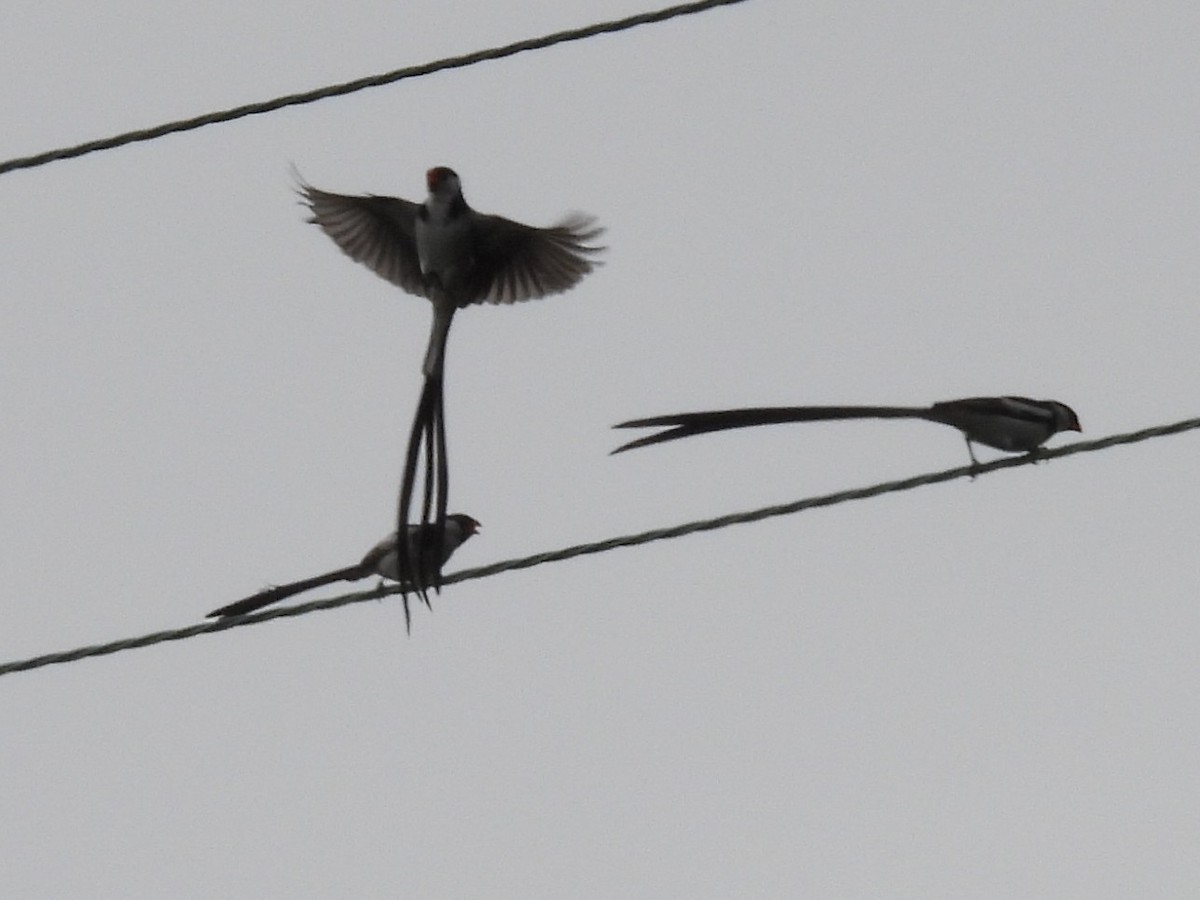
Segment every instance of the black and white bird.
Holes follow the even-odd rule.
[[[428,196],[423,203],[376,195],[350,196],[326,192],[300,181],[299,190],[316,223],[347,255],[407,292],[429,299],[433,307],[432,326],[423,365],[424,385],[414,417],[405,457],[398,513],[398,529],[407,526],[422,455],[425,461],[420,522],[426,524],[445,521],[449,485],[443,401],[443,376],[447,338],[455,311],[476,303],[505,304],[544,297],[571,289],[599,263],[594,257],[603,249],[592,244],[604,232],[589,215],[575,214],[548,228],[539,228],[473,210],[464,199],[458,174],[446,167],[433,167],[426,172]],[[415,571],[402,551],[399,572],[414,574],[406,579],[428,605],[427,588],[440,586],[440,567],[431,572]]]
[[[272,587],[209,613],[207,618],[224,618],[244,615],[298,593],[340,581],[357,581],[374,575],[401,582],[397,549],[397,534],[393,532],[370,549],[360,562],[354,565],[285,585]],[[436,525],[410,525],[406,530],[408,538],[406,545],[410,559],[427,572],[444,564],[459,546],[479,531],[480,523],[467,514],[447,515],[440,535],[435,534]],[[403,595],[406,627],[411,627],[408,597]]]
[[[1013,396],[969,398],[935,403],[928,407],[850,406],[812,406],[751,408],[667,415],[628,421],[613,427],[622,428],[662,426],[668,430],[632,441],[617,448],[613,453],[662,442],[721,430],[781,423],[874,418],[898,418],[919,419],[952,426],[963,432],[973,466],[979,464],[973,452],[973,442],[1011,453],[1033,452],[1060,431],[1082,431],[1077,415],[1068,405],[1052,400],[1036,400]]]

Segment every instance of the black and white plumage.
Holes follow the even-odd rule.
[[[1057,401],[1004,396],[969,398],[935,403],[928,407],[844,406],[809,406],[736,409],[668,415],[628,421],[613,427],[622,428],[663,426],[668,430],[629,442],[617,448],[614,453],[662,442],[721,430],[781,423],[876,418],[900,418],[919,419],[949,425],[961,431],[965,437],[972,463],[978,465],[972,445],[977,443],[1010,453],[1032,452],[1060,431],[1082,431],[1077,415],[1069,406]]]
[[[446,343],[453,316],[458,309],[473,304],[506,304],[544,297],[571,289],[599,263],[594,257],[603,249],[592,244],[603,232],[592,217],[576,213],[545,229],[474,211],[463,198],[459,176],[447,167],[434,167],[426,173],[428,196],[424,203],[374,195],[351,196],[325,192],[300,181],[299,190],[316,223],[349,256],[407,292],[431,300],[434,316],[422,370],[425,380],[412,425],[405,458],[398,511],[398,528],[407,526],[422,455],[425,461],[420,523],[445,521],[449,485],[443,401],[443,379]],[[414,571],[402,552],[399,571],[417,576],[408,580],[428,605],[427,589],[439,586],[440,568],[428,573]]]
[[[397,548],[397,534],[393,532],[370,549],[358,564],[281,586],[272,587],[209,613],[207,618],[223,618],[244,615],[298,593],[340,581],[355,581],[375,575],[395,581],[401,581]],[[446,517],[444,527],[440,530],[434,525],[410,525],[406,530],[407,536],[406,547],[410,559],[426,573],[442,566],[458,547],[478,531],[480,523],[467,514],[453,514]],[[403,596],[407,627],[411,624],[407,596]]]

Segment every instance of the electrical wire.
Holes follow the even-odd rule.
[[[110,137],[0,162],[0,175],[20,169],[28,169],[134,143],[148,141],[174,134],[337,96],[347,95],[367,88],[377,87],[446,70],[465,67],[559,44],[626,30],[745,1],[741,0],[701,0],[575,29],[566,30],[497,47],[377,74],[300,93],[292,94],[120,134]]]
[[[1002,469],[1020,467],[1082,453],[1089,453],[1181,433],[1200,428],[1200,417],[1177,422],[1070,444],[1054,449],[1043,449],[1031,454],[999,459],[977,467],[965,466],[757,509],[574,546],[461,571],[443,577],[443,586],[573,558],[727,527],[922,487],[965,477],[974,477]],[[268,610],[246,616],[201,623],[192,626],[0,664],[0,676],[161,643],[263,622],[271,619],[301,615],[318,610],[331,609],[399,593],[399,586],[393,585],[368,591]]]

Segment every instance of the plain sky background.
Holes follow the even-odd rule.
[[[426,167],[452,165],[476,208],[543,225],[576,208],[607,225],[608,263],[569,294],[533,304],[467,309],[449,341],[447,399],[453,507],[485,523],[448,570],[959,465],[966,451],[955,431],[923,423],[871,422],[752,429],[609,457],[621,419],[690,409],[796,403],[900,403],[1009,392],[1070,402],[1091,437],[1197,416],[1200,10],[1193,4],[753,2],[0,177],[0,380],[5,428],[0,448],[0,662],[183,625],[248,592],[350,563],[391,528],[403,442],[419,386],[430,309],[343,256],[296,205],[288,164],[320,188],[423,198]],[[1196,435],[1185,435],[452,586],[405,636],[399,602],[370,603],[0,678],[0,877],[10,897],[1182,897],[1200,892]],[[9,0],[0,37],[1,159],[654,8],[654,1],[73,3]]]

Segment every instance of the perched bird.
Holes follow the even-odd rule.
[[[394,532],[371,548],[358,564],[292,583],[270,588],[209,613],[207,618],[222,618],[244,615],[298,593],[340,581],[356,581],[375,575],[392,580],[401,581],[398,565],[397,536]],[[406,545],[410,558],[427,571],[444,564],[458,547],[478,531],[480,523],[470,516],[463,514],[453,514],[446,517],[440,540],[436,540],[437,525],[408,525]],[[407,629],[411,626],[407,594],[403,597]]]
[[[603,232],[592,217],[576,213],[545,229],[474,211],[464,200],[458,175],[447,167],[435,167],[426,171],[428,198],[422,203],[375,195],[349,196],[326,192],[299,181],[299,191],[312,214],[311,218],[346,254],[409,293],[429,299],[433,307],[432,327],[423,366],[424,384],[414,418],[405,457],[398,512],[398,531],[407,526],[422,453],[425,461],[420,523],[445,521],[449,485],[443,401],[443,375],[446,343],[453,316],[459,308],[476,303],[505,304],[544,297],[571,289],[599,263],[594,258],[603,248],[591,245]],[[440,566],[429,572],[417,571],[401,547],[399,572],[428,605],[427,588],[440,586]]]
[[[920,419],[952,426],[960,430],[965,437],[972,464],[979,465],[971,444],[977,443],[1010,453],[1033,452],[1059,431],[1082,431],[1077,415],[1070,407],[1057,401],[1006,396],[970,398],[935,403],[928,407],[844,406],[812,406],[740,409],[668,415],[622,422],[616,428],[665,426],[668,430],[626,443],[612,452],[617,453],[638,447],[720,430],[780,423],[871,418],[899,418]]]

